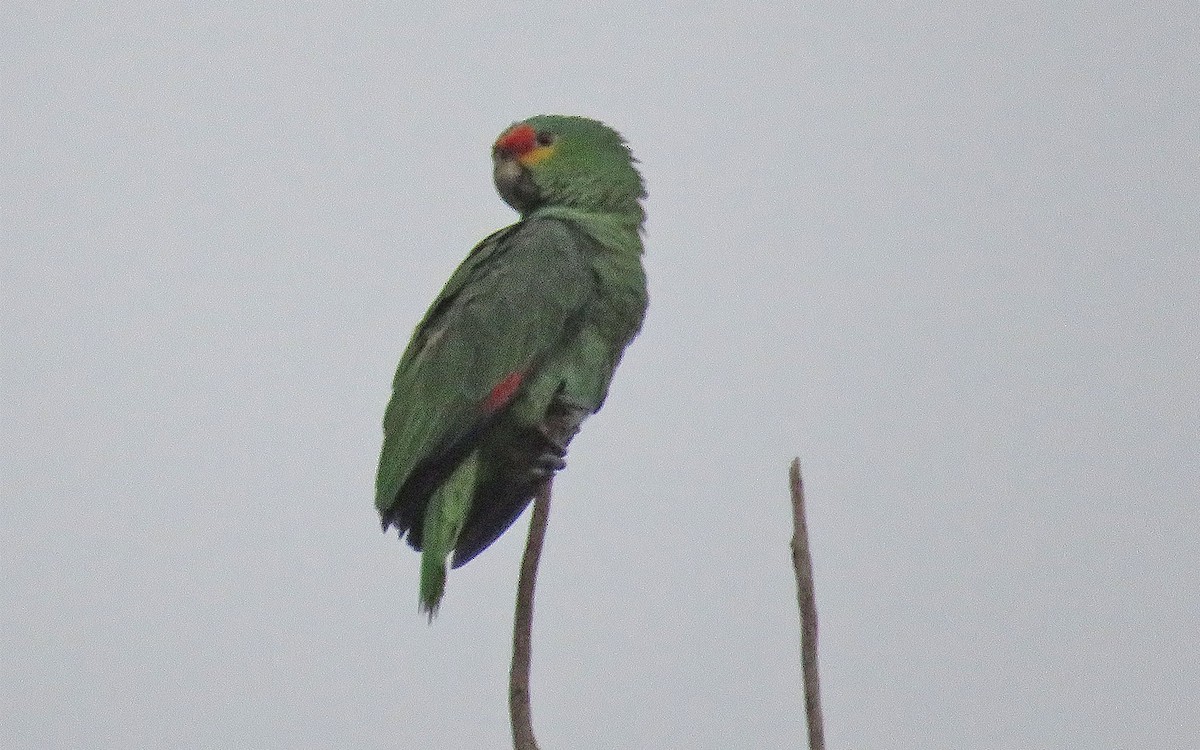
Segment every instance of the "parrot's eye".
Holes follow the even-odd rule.
[[[536,136],[537,143],[541,146],[550,146],[555,140],[555,135],[549,131],[539,131]]]

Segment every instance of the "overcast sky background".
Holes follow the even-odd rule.
[[[804,460],[822,631],[821,659],[829,747],[1012,750],[1193,747],[1200,734],[1200,208],[1200,5],[1186,1],[1000,4],[474,3],[410,10],[410,3],[4,3],[2,16],[3,260],[0,747],[9,748],[459,748],[508,746],[506,690],[512,603],[526,521],[451,579],[435,624],[417,614],[417,555],[378,529],[371,488],[393,368],[420,314],[472,244],[515,217],[491,187],[489,144],[511,122],[543,111],[598,116],[626,134],[648,179],[650,318],[625,360],[604,411],[587,423],[557,484],[535,618],[534,719],[543,748],[784,748],[804,742],[785,467],[794,454]]]

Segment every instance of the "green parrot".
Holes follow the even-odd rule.
[[[399,363],[384,420],[384,437],[377,476],[376,503],[385,533],[391,526],[421,554],[420,608],[432,618],[444,592],[447,558],[455,569],[471,560],[511,526],[543,483],[565,466],[564,457],[584,418],[600,409],[623,351],[641,327],[648,301],[642,255],[644,185],[622,136],[604,124],[581,116],[536,116],[508,127],[492,145],[494,180],[501,197],[520,214],[520,220],[482,240],[455,271],[417,327]]]

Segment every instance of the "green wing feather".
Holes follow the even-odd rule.
[[[528,381],[536,378],[538,368],[578,329],[580,317],[596,293],[590,255],[596,251],[560,220],[531,218],[498,232],[479,244],[452,276],[419,325],[399,364],[384,422],[384,439],[376,488],[376,504],[386,526],[394,524],[413,546],[425,550],[422,565],[422,604],[431,612],[440,596],[446,555],[452,550],[467,515],[478,468],[477,445],[496,415],[485,408],[494,387],[515,371],[529,372]]]

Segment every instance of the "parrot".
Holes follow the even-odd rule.
[[[500,197],[520,215],[516,222],[487,236],[470,251],[420,320],[399,362],[383,421],[383,441],[376,480],[376,504],[385,534],[391,527],[420,554],[419,609],[432,620],[444,594],[447,560],[454,569],[471,561],[510,527],[545,483],[564,467],[567,448],[585,419],[601,408],[626,347],[640,331],[648,305],[647,281],[642,261],[646,188],[627,143],[619,133],[597,120],[577,116],[538,115],[506,128],[492,145],[493,179]]]

